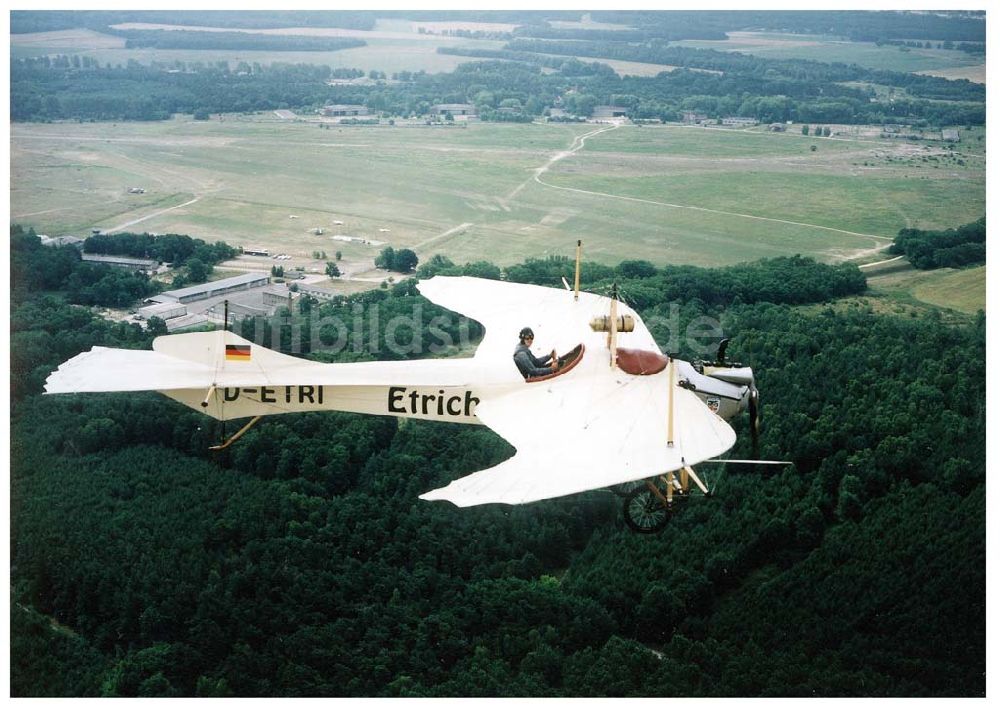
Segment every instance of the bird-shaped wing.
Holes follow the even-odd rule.
[[[420,496],[426,500],[447,500],[459,506],[493,503],[518,504],[580,492],[665,473],[721,454],[735,443],[735,432],[692,392],[678,385],[671,365],[654,375],[634,375],[611,365],[606,333],[593,331],[588,324],[593,317],[609,313],[609,299],[582,292],[578,301],[571,293],[554,289],[477,280],[471,286],[461,281],[469,278],[437,278],[421,284],[421,292],[433,301],[477,319],[487,330],[476,356],[513,369],[510,356],[521,325],[532,326],[536,339],[547,348],[553,344],[561,351],[584,343],[583,360],[565,374],[536,382],[524,382],[515,374],[513,385],[483,392],[476,413],[480,420],[516,447],[515,455],[499,465],[472,474]],[[652,337],[635,312],[622,304],[619,311],[635,317],[635,330],[620,335],[620,345],[659,353]],[[671,404],[673,408],[672,445],[668,443]]]

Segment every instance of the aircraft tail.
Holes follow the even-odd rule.
[[[227,330],[163,336],[153,342],[153,351],[96,347],[65,362],[48,377],[45,387],[45,393],[116,392],[152,390],[207,389],[212,387],[267,385],[290,374],[302,375],[303,370],[324,365],[278,353],[257,345]]]

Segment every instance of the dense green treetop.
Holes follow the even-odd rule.
[[[889,250],[890,253],[903,255],[916,267],[922,269],[931,269],[945,267],[962,267],[970,265],[982,264],[986,263],[986,216],[977,221],[954,229],[939,230],[901,229]]]
[[[57,364],[93,345],[148,348],[153,332],[102,320],[42,288],[20,287],[12,300],[11,533],[12,695],[234,696],[968,696],[985,694],[985,315],[947,326],[933,311],[910,317],[879,314],[854,300],[835,300],[865,285],[856,268],[825,266],[801,257],[703,271],[627,261],[614,268],[588,264],[584,288],[604,293],[612,281],[649,322],[676,305],[683,323],[705,315],[720,319],[733,357],[753,365],[763,398],[762,454],[795,462],[787,469],[700,470],[716,494],[691,501],[661,536],[632,535],[618,519],[619,501],[602,490],[523,506],[455,507],[418,501],[418,494],[507,458],[514,450],[488,428],[338,413],[270,417],[221,454],[207,449],[225,433],[220,424],[155,393],[42,396],[40,383]],[[360,312],[363,325],[339,355],[298,350],[319,361],[385,358],[381,341],[392,318],[417,311],[417,331],[444,311],[421,298],[410,278],[389,288],[320,303],[304,297],[287,319],[315,317],[322,338]],[[506,278],[548,285],[573,270],[568,259],[545,259],[506,268]],[[505,274],[487,262],[458,266],[442,256],[421,264],[419,274]],[[32,281],[29,241],[15,233],[11,240],[14,283]],[[291,326],[268,331],[263,343],[289,351]],[[738,457],[749,453],[746,419],[736,418]],[[464,325],[475,342],[475,324],[454,317],[443,327],[455,336]],[[653,334],[666,346],[669,332],[655,327]],[[426,357],[415,347],[402,357]]]

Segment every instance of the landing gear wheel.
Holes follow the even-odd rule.
[[[646,488],[644,481],[640,480],[636,481],[626,482],[613,485],[608,489],[616,495],[622,498],[626,498],[634,490],[638,488]]]
[[[672,513],[676,511],[679,499],[675,498],[672,504],[673,508],[668,509],[661,500],[644,485],[632,490],[625,498],[623,504],[623,514],[626,524],[635,532],[647,534],[657,533],[663,530],[670,521]]]

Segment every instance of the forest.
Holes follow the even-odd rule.
[[[59,291],[69,303],[122,308],[159,292],[162,285],[140,272],[128,271],[102,264],[82,261],[80,250],[72,246],[53,247],[43,246],[32,228],[25,229],[16,223],[10,230],[10,249],[12,264],[11,290],[15,299],[22,297],[21,293]],[[173,270],[172,286],[176,289],[192,283],[205,282],[217,262],[234,257],[238,251],[221,241],[211,245],[186,235],[168,234],[155,237],[147,233],[140,234],[124,233],[92,235],[84,241],[83,251],[89,253],[145,258],[169,263]]]
[[[763,397],[762,456],[795,462],[784,471],[731,467],[710,477],[716,495],[691,501],[659,536],[634,535],[621,523],[618,499],[604,490],[517,507],[458,508],[416,500],[419,493],[510,456],[510,446],[486,428],[335,413],[271,417],[219,455],[206,449],[223,434],[217,423],[156,394],[42,396],[40,385],[57,364],[94,345],[148,348],[153,334],[133,324],[112,324],[67,301],[54,282],[14,288],[11,305],[11,694],[25,696],[985,696],[985,314],[945,321],[937,310],[882,314],[857,298],[866,285],[858,269],[791,256],[721,269],[659,268],[642,261],[584,266],[584,289],[605,293],[612,282],[648,321],[678,306],[682,323],[715,316],[731,339],[730,356],[753,365]],[[314,306],[333,318],[363,307],[367,328],[341,353],[304,352],[317,360],[356,360],[380,357],[384,323],[419,304],[424,318],[442,313],[408,282],[322,304],[305,297],[287,317],[305,317]],[[573,271],[567,259],[532,260],[503,269],[486,262],[458,265],[442,257],[420,264],[417,276],[470,273],[548,285]],[[44,249],[27,259],[12,251],[14,282],[35,281],[62,249]],[[746,420],[737,420],[737,457],[749,454]],[[671,332],[653,328],[663,347]],[[451,326],[478,328],[453,315]]]
[[[127,48],[260,51],[334,51],[365,46],[366,42],[357,39],[307,36],[287,36],[242,32],[212,32],[172,30],[118,30],[113,33],[125,38]]]
[[[603,11],[589,12],[594,22],[625,25],[636,29],[614,31],[623,42],[658,37],[671,40],[696,39],[723,39],[729,31],[766,30],[794,33],[843,36],[855,41],[879,41],[909,39],[985,42],[984,13],[968,12],[939,13],[839,11],[833,12],[801,11],[736,11],[716,12],[694,11]],[[472,22],[516,24],[515,34],[543,38],[592,39],[602,31],[591,29],[554,29],[551,21],[578,22],[583,19],[584,11],[432,11],[410,10],[378,11],[251,11],[145,10],[141,11],[15,11],[11,13],[11,33],[53,31],[83,26],[103,32],[111,25],[126,23],[142,23],[207,26],[247,29],[262,29],[288,27],[335,27],[372,31],[378,18],[401,19],[430,22]]]
[[[203,263],[213,264],[236,257],[238,253],[236,249],[221,241],[211,244],[199,239],[179,234],[168,234],[154,235],[147,233],[118,232],[113,234],[96,234],[86,237],[83,246],[84,252],[154,259],[162,263],[170,263],[174,268],[186,265],[191,258],[200,259]]]
[[[888,253],[905,255],[907,260],[915,267],[922,269],[932,269],[946,267],[961,267],[986,263],[986,216],[977,221],[954,229],[938,230],[924,230],[909,228],[901,229],[889,249]]]
[[[187,65],[184,70],[158,65],[101,66],[84,56],[13,60],[11,72],[12,120],[164,120],[176,113],[215,112],[245,112],[285,108],[310,111],[328,103],[363,104],[373,111],[393,116],[427,115],[435,102],[473,102],[486,118],[506,101],[515,100],[528,117],[540,115],[559,98],[568,110],[587,115],[599,104],[625,105],[631,118],[678,120],[682,110],[702,110],[714,117],[736,114],[771,121],[864,123],[909,121],[916,125],[983,124],[985,115],[983,86],[974,83],[892,72],[873,72],[861,69],[831,74],[822,68],[814,72],[807,62],[785,62],[782,71],[802,71],[801,77],[778,75],[768,59],[747,62],[744,74],[735,69],[721,76],[693,69],[661,73],[655,77],[618,77],[607,65],[573,59],[521,62],[534,54],[519,50],[462,50],[471,53],[518,59],[469,62],[448,74],[413,73],[400,83],[379,82],[373,86],[326,85],[333,74],[329,67],[298,64],[245,65]],[[913,96],[884,103],[874,99],[870,91],[838,85],[846,80],[873,80],[907,89]],[[513,42],[511,46],[558,52],[560,48]],[[716,66],[728,55],[719,51],[686,49],[682,52],[708,52],[719,57]],[[545,74],[543,66],[557,70]]]
[[[531,121],[556,105],[588,117],[596,105],[622,105],[630,118],[675,121],[687,110],[704,112],[711,118],[738,115],[766,122],[907,123],[923,126],[984,124],[985,120],[985,86],[974,82],[816,61],[775,59],[747,54],[676,46],[669,42],[684,38],[717,38],[723,31],[743,28],[825,32],[847,36],[877,34],[880,42],[918,41],[938,26],[937,39],[977,48],[985,41],[983,20],[977,15],[924,16],[913,13],[810,12],[732,13],[633,13],[628,16],[636,29],[623,31],[555,30],[547,22],[563,15],[548,13],[536,15],[499,15],[492,20],[519,24],[503,48],[441,47],[438,51],[486,60],[462,64],[451,73],[400,72],[374,85],[326,85],[334,73],[329,67],[300,64],[188,63],[181,65],[101,65],[90,57],[70,55],[15,59],[11,66],[11,116],[14,121],[90,120],[164,120],[177,113],[207,114],[288,109],[310,112],[330,103],[362,104],[387,117],[427,116],[434,103],[475,103],[482,120]],[[207,49],[334,50],[358,46],[361,40],[218,32],[105,29],[128,40],[131,46]],[[649,77],[619,76],[602,59],[653,63],[681,68]],[[369,14],[318,13],[302,26],[351,26],[373,21]],[[249,13],[236,27],[260,28],[300,18],[294,13]],[[139,13],[79,13],[78,23],[138,21]],[[12,23],[19,27],[37,27],[36,13],[13,13]],[[177,24],[211,21],[204,13],[180,13]],[[885,97],[874,86],[899,88],[905,95]],[[430,13],[427,18],[459,19],[464,13]],[[425,14],[400,12],[399,17],[421,19]],[[236,21],[226,13],[217,13],[217,22]],[[164,20],[154,12],[146,21]]]

